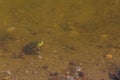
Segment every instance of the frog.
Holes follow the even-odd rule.
[[[39,41],[35,41],[28,44],[23,47],[23,52],[28,55],[31,54],[36,54],[40,53],[40,49],[44,42],[40,40]]]

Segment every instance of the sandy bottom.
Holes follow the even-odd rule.
[[[15,0],[17,1],[11,0],[8,1],[4,0],[0,0],[0,80],[48,80],[51,73],[56,73],[60,75],[66,74],[69,70],[71,62],[76,64],[76,66],[79,66],[89,80],[110,80],[109,73],[114,71],[116,68],[120,67],[120,25],[119,20],[120,22],[120,1],[118,0],[61,0]],[[45,41],[41,48],[40,54],[36,55],[27,55],[23,58],[16,57],[20,54],[24,52],[22,50],[25,45],[35,41],[40,40]],[[53,79],[56,80],[58,79]]]

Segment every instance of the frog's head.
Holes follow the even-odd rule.
[[[41,47],[42,46],[44,42],[39,40],[39,41],[32,42],[32,46],[35,47]]]
[[[44,42],[42,41],[37,41],[36,47],[41,47],[42,46]]]

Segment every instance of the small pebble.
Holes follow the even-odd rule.
[[[42,69],[47,70],[48,68],[47,64],[46,66],[45,64],[43,67],[42,65]]]
[[[5,73],[9,75],[13,75],[14,74],[10,71],[3,71],[3,73]]]
[[[25,74],[28,74],[30,72],[27,70],[25,70]]]
[[[85,76],[84,72],[80,71],[78,74],[79,77],[84,77]]]
[[[38,55],[38,59],[40,59],[40,60],[44,58],[40,55]]]
[[[112,54],[107,54],[106,57],[108,59],[112,59],[113,58]]]
[[[105,34],[103,34],[102,33],[101,37],[105,38],[109,36]]]
[[[22,41],[18,39],[18,40],[15,41],[19,43],[20,41]]]
[[[2,79],[5,80],[11,80],[11,77],[10,76],[6,76]]]
[[[69,62],[70,67],[71,66],[74,66],[75,64],[75,63],[71,61],[72,62]]]
[[[50,73],[49,76],[58,76],[60,74],[57,72],[53,72],[55,73]]]
[[[34,75],[38,74],[38,72],[36,71],[34,71]]]
[[[75,78],[70,76],[69,78],[68,76],[66,80],[75,80]]]
[[[75,69],[77,72],[81,71],[81,67],[77,66],[79,67],[75,67]]]

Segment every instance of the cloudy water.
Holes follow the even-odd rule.
[[[79,68],[83,72],[85,76],[85,80],[110,80],[109,73],[113,71],[120,66],[120,21],[120,0],[0,0],[0,80],[63,80],[69,77],[71,78],[67,80],[84,80],[84,76],[78,76],[81,78],[75,78],[79,75],[75,75],[67,74],[72,72],[68,69],[72,66]],[[39,43],[39,53],[36,55],[37,49]],[[31,42],[34,43],[37,41],[41,41],[41,42],[31,45]]]

